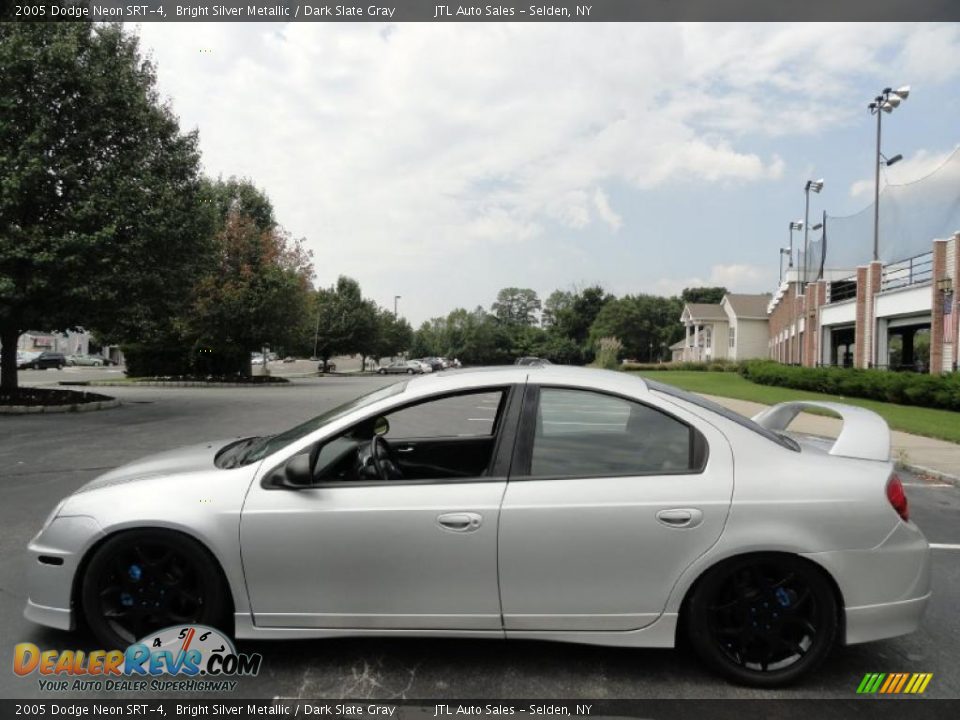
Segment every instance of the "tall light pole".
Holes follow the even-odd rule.
[[[879,260],[879,197],[880,165],[884,160],[881,151],[881,125],[882,113],[891,114],[909,95],[911,86],[903,86],[895,90],[889,87],[884,89],[868,106],[869,111],[877,117],[876,141],[875,176],[874,227],[873,252],[873,261]],[[901,156],[896,157],[885,161],[888,166],[899,160]]]
[[[791,251],[789,247],[784,247],[779,249],[779,268],[780,272],[779,279],[781,284],[783,281],[783,259],[784,255],[791,257]],[[790,261],[792,265],[792,257]]]
[[[796,311],[798,290],[798,279],[795,275],[793,279],[794,289],[791,311],[791,323],[792,335],[790,339],[789,363],[794,361],[796,341],[798,335],[797,328],[797,315]],[[790,282],[790,270],[794,268],[793,257],[793,232],[804,228],[804,221],[791,221],[789,224],[789,248],[788,246],[789,257],[787,277],[788,283]]]
[[[398,315],[398,300],[402,298],[403,297],[399,295],[395,295],[394,298],[394,311],[395,319],[397,319]]]

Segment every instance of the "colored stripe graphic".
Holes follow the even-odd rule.
[[[932,678],[933,673],[866,673],[855,691],[859,694],[920,694],[924,693]]]

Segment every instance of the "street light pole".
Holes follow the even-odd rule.
[[[877,116],[876,139],[875,172],[874,217],[873,260],[878,262],[879,258],[879,197],[880,165],[883,159],[881,150],[882,112],[890,113],[909,97],[910,91],[910,86],[903,86],[895,90],[889,87],[884,89],[868,106],[869,111]],[[885,162],[888,166],[899,160],[900,155]]]
[[[876,139],[875,174],[874,213],[873,254],[873,261],[879,260],[879,194],[881,151],[881,122],[882,114],[879,110],[875,113],[877,118]]]
[[[798,337],[797,326],[797,316],[798,276],[799,270],[796,270],[793,280],[794,293],[791,303],[791,327],[792,333],[789,346],[790,350],[788,359],[790,363],[794,363],[795,349]],[[790,278],[790,270],[794,268],[793,257],[793,232],[805,228],[804,221],[791,221],[789,225],[789,258],[787,278],[789,284]]]
[[[398,315],[398,301],[402,296],[398,295],[394,295],[394,311],[395,319],[397,319]]]

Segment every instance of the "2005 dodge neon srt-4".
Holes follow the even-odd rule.
[[[549,366],[450,372],[386,386],[278,435],[219,441],[156,455],[103,474],[60,503],[29,546],[29,620],[67,630],[83,619],[106,647],[121,647],[155,629],[187,622],[223,627],[242,639],[399,635],[525,638],[623,646],[672,647],[684,633],[707,664],[735,681],[761,686],[786,684],[817,665],[837,642],[860,643],[915,631],[931,593],[929,543],[909,518],[906,496],[890,460],[889,429],[870,411],[838,404],[799,402],[776,405],[750,420],[694,395],[622,373]],[[806,406],[822,406],[842,416],[843,427],[836,441],[786,433],[790,421]]]

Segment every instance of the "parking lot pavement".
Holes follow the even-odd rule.
[[[856,686],[866,672],[933,672],[925,697],[960,697],[960,670],[956,663],[956,649],[960,644],[960,618],[955,610],[960,591],[960,550],[948,546],[960,546],[960,489],[904,474],[912,515],[933,543],[945,546],[934,550],[934,595],[920,630],[912,636],[836,650],[823,667],[797,687],[774,692],[736,688],[710,675],[687,650],[641,650],[527,642],[460,640],[376,639],[241,643],[241,650],[264,654],[260,676],[242,680],[235,697],[501,698],[810,697],[854,698]],[[11,672],[13,644],[30,640],[43,648],[97,649],[89,635],[48,630],[24,621],[24,548],[58,500],[103,471],[146,454],[206,439],[276,432],[395,379],[373,377],[300,379],[287,386],[248,388],[108,388],[126,404],[116,409],[73,415],[0,416],[0,697],[40,697],[36,678],[20,679]]]

